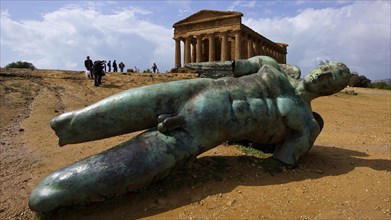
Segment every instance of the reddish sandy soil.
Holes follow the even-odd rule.
[[[109,73],[104,79],[103,87],[94,87],[92,81],[85,79],[82,72],[39,70],[32,71],[28,70],[0,69],[0,135],[0,219],[133,219],[137,218],[156,219],[390,219],[391,199],[390,151],[391,119],[391,91],[368,89],[353,89],[358,95],[348,95],[343,92],[327,97],[318,98],[313,103],[313,109],[322,115],[325,125],[313,148],[303,159],[296,169],[284,169],[280,172],[271,173],[266,170],[267,156],[253,156],[243,153],[239,147],[230,145],[226,146],[221,145],[203,154],[176,170],[163,180],[153,184],[145,189],[99,203],[82,206],[59,209],[51,213],[42,214],[32,212],[27,204],[30,193],[43,177],[57,169],[114,146],[128,139],[135,134],[131,134],[87,143],[58,147],[58,140],[49,125],[49,121],[60,113],[84,107],[110,95],[126,89],[144,85],[197,77],[193,75],[177,74],[131,74]]]

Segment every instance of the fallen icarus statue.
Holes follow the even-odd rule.
[[[230,63],[234,77],[225,77],[217,79],[203,78],[170,82],[131,89],[109,97],[85,108],[62,114],[52,120],[51,125],[58,136],[60,146],[101,139],[123,134],[148,129],[142,133],[119,145],[58,170],[45,177],[32,192],[29,201],[29,207],[35,211],[47,212],[59,207],[96,201],[142,188],[154,181],[167,175],[176,165],[219,145],[225,141],[240,141],[244,140],[261,145],[275,145],[273,157],[287,165],[295,165],[305,153],[310,150],[323,125],[323,121],[319,115],[312,112],[311,101],[315,98],[339,92],[347,85],[350,75],[348,67],[339,62],[332,62],[320,66],[303,79],[299,79],[301,70],[291,65],[279,64],[270,57],[258,56],[245,60],[239,60]],[[219,62],[202,64],[205,66],[218,65]]]

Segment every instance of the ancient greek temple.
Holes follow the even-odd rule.
[[[272,57],[279,63],[286,63],[287,44],[274,42],[254,31],[250,28],[241,23],[242,13],[233,11],[224,11],[202,10],[174,24],[175,56],[175,65],[177,68],[182,67],[182,64],[193,63],[219,61],[224,61],[244,59],[257,55],[266,55]],[[183,59],[181,45],[183,45]]]

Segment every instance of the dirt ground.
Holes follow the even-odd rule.
[[[313,110],[321,114],[325,122],[324,128],[311,150],[303,159],[296,169],[285,169],[278,173],[267,172],[265,166],[266,156],[254,156],[246,154],[237,146],[221,145],[201,155],[194,160],[179,168],[163,180],[155,183],[145,189],[99,203],[82,206],[64,208],[45,214],[31,212],[27,204],[30,193],[43,177],[60,168],[114,146],[128,139],[135,134],[124,135],[103,140],[59,147],[57,138],[49,125],[49,121],[58,114],[87,106],[105,97],[123,90],[144,85],[197,77],[193,75],[179,74],[135,74],[108,73],[101,87],[94,87],[92,81],[84,78],[83,72],[43,70],[29,70],[1,69],[0,74],[0,137],[0,219],[137,219],[141,218],[150,219],[390,219],[391,199],[391,151],[390,147],[391,127],[391,91],[353,88],[357,95],[349,95],[343,92],[327,97],[318,98],[313,103]]]

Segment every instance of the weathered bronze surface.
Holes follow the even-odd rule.
[[[318,67],[303,79],[299,79],[300,71],[297,67],[290,65],[280,65],[270,57],[259,56],[244,60],[238,60],[231,64],[233,77],[225,77],[217,79],[204,78],[172,82],[147,86],[128,90],[112,96],[85,108],[62,114],[52,120],[51,125],[58,136],[60,145],[96,140],[141,130],[148,130],[122,144],[51,173],[35,188],[30,197],[29,205],[32,210],[47,212],[59,207],[99,200],[144,187],[150,183],[167,175],[178,163],[183,162],[226,141],[249,141],[257,144],[274,146],[273,157],[286,164],[293,165],[297,164],[303,155],[310,150],[323,125],[323,119],[311,110],[311,100],[320,96],[330,95],[341,90],[347,85],[350,75],[349,69],[341,62],[332,62]],[[205,63],[199,70],[210,68],[219,63]]]

